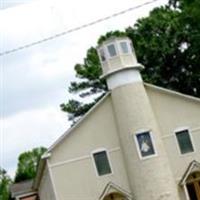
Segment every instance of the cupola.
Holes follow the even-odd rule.
[[[135,52],[132,43],[130,39],[126,37],[113,37],[105,41],[100,45],[99,45],[97,49],[103,71],[103,77],[108,76],[118,71],[122,70],[126,68],[143,68],[143,66],[137,62],[137,60]]]

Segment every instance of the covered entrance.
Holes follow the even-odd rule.
[[[112,193],[110,194],[106,196],[105,196],[103,200],[128,200],[126,197],[119,193]]]
[[[200,163],[194,160],[194,161],[191,162],[184,174],[180,182],[180,186],[184,189],[184,193],[185,193],[186,200],[200,200]]]
[[[191,200],[200,200],[200,171],[198,172],[194,172],[191,174],[189,176],[186,181],[186,185],[188,193],[189,196]]]
[[[132,195],[130,193],[119,186],[111,182],[109,182],[105,187],[100,196],[98,200],[133,200]]]

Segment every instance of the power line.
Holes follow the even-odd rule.
[[[35,46],[48,41],[53,40],[59,37],[65,36],[67,34],[83,29],[91,26],[116,17],[122,15],[126,13],[137,9],[147,5],[155,2],[160,0],[152,0],[147,2],[146,2],[142,4],[132,7],[129,8],[113,14],[96,20],[85,24],[68,30],[58,33],[49,37],[44,38],[40,40],[30,43],[20,46],[17,47],[3,52],[0,52],[0,56],[2,56],[10,54],[24,49],[29,48],[33,46]]]

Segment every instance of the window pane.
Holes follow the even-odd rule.
[[[99,175],[103,175],[111,173],[111,170],[107,155],[105,151],[100,152],[96,153],[93,154],[97,170]]]
[[[109,45],[107,46],[108,50],[110,56],[112,57],[117,55],[115,47],[112,43],[111,45]]]
[[[121,49],[123,53],[129,53],[127,42],[120,42]]]
[[[149,132],[146,132],[138,134],[136,136],[140,152],[142,157],[144,157],[155,154],[155,152],[152,141],[150,135],[150,133]]]
[[[181,153],[183,154],[187,153],[192,152],[194,151],[191,140],[189,134],[188,130],[184,130],[182,131],[176,132],[176,135],[178,142]]]
[[[106,60],[105,53],[103,49],[101,49],[100,52],[100,56],[102,61],[104,62]]]

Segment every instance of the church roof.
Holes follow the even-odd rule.
[[[12,197],[14,197],[27,193],[33,192],[33,187],[32,189],[33,184],[33,180],[29,180],[25,181],[13,184],[14,185],[11,185],[10,189]]]
[[[197,102],[199,102],[200,104],[200,98],[189,95],[184,94],[173,90],[168,89],[158,86],[147,83],[144,83],[144,85],[148,90],[148,88],[156,90],[159,92],[161,92],[165,93],[169,95],[172,95],[177,96],[184,99],[191,100]]]

